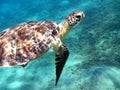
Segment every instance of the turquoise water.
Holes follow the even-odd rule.
[[[15,25],[23,22],[37,20],[51,20],[59,23],[70,13],[75,10],[83,10],[86,16],[84,20],[82,21],[80,25],[75,28],[64,38],[63,42],[69,49],[70,55],[66,64],[63,71],[57,86],[55,86],[55,63],[54,59],[55,57],[54,52],[48,52],[37,60],[30,62],[24,69],[20,66],[0,68],[0,90],[120,90],[120,17],[120,0],[18,0],[0,0],[0,31]]]

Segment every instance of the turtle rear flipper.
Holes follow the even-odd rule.
[[[59,79],[64,66],[69,55],[69,51],[66,46],[62,45],[58,50],[58,52],[56,54],[56,60],[55,58],[56,64],[55,62],[56,66],[56,86],[57,84]]]

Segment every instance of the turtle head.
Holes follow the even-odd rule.
[[[65,19],[69,26],[71,27],[79,23],[85,16],[83,12],[81,11],[76,11],[72,13],[67,16],[66,19]]]
[[[63,37],[72,27],[77,26],[75,25],[82,21],[85,16],[86,15],[82,12],[84,11],[75,11],[73,12],[66,17],[65,20],[60,24],[61,28],[62,26],[60,36]]]

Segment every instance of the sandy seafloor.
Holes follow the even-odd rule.
[[[63,43],[69,48],[70,54],[69,58],[65,66],[58,84],[59,85],[55,86],[55,62],[54,60],[55,56],[55,52],[48,52],[38,59],[31,62],[24,68],[20,66],[10,67],[0,67],[0,90],[120,90],[120,0],[0,0],[0,31],[20,23],[28,21],[39,20],[51,20],[59,23],[70,13],[75,10],[83,10],[86,16],[79,26],[75,28],[64,38]]]

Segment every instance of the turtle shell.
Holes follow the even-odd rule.
[[[28,22],[17,25],[13,27],[7,29],[0,33],[0,66],[8,66],[19,65],[23,65],[37,57],[42,55],[42,54],[48,50],[53,43],[54,39],[54,37],[58,35],[59,29],[58,25],[55,23],[51,21],[40,21],[36,22],[32,21],[33,22]]]

